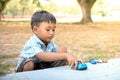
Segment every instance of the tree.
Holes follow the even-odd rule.
[[[37,7],[42,7],[41,4],[39,0],[32,0],[32,3],[37,5]]]
[[[82,16],[82,20],[79,22],[84,24],[85,23],[93,22],[91,16],[91,9],[94,4],[96,1],[97,0],[77,0],[78,3],[81,8],[83,17]]]
[[[2,12],[5,8],[6,6],[6,4],[11,0],[0,0],[0,20],[1,22]]]
[[[25,10],[26,10],[30,1],[28,0],[20,0],[20,4],[22,5],[22,12],[21,10],[22,14],[22,19],[24,16]]]
[[[94,4],[96,1],[97,0],[77,0],[78,3],[81,8],[83,17],[82,18],[81,22],[79,23],[86,23],[93,22],[91,18],[91,9]],[[34,3],[39,7],[42,9],[44,9],[44,6],[42,6],[40,0],[33,0],[33,4]],[[50,2],[50,0],[45,0],[48,1]],[[45,6],[45,8],[46,8],[46,7]]]
[[[33,0],[32,2],[34,5],[35,3],[37,7],[41,10],[46,10],[50,12],[56,12],[57,10],[56,6],[57,8],[57,6],[54,2],[54,0],[40,0],[42,1],[38,0]],[[43,5],[43,3],[44,3],[44,4]]]
[[[24,16],[27,17],[27,15],[32,15],[36,7],[36,6],[35,4],[32,4],[32,2],[30,2],[30,0],[22,0],[20,1],[20,0],[10,0],[9,3],[6,5],[6,8],[2,12],[7,15],[9,15],[11,16],[12,15],[12,18],[14,18],[17,15],[17,18],[19,16],[20,17],[21,14],[21,18],[23,18]],[[22,2],[21,2],[22,1]]]
[[[9,0],[11,1],[7,4],[5,10],[4,8],[4,12],[8,15],[8,14],[13,16],[11,17],[13,18],[17,15],[19,14],[17,13],[21,12],[20,9],[20,7],[21,7],[18,1],[16,0]],[[6,11],[8,12],[5,12]]]

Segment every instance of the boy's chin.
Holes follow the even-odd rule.
[[[48,43],[52,40],[47,40],[44,42]]]
[[[47,39],[42,42],[48,43],[51,42],[52,39]]]
[[[45,41],[48,43],[52,40],[47,40],[49,41]]]

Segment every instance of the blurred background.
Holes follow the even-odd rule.
[[[75,55],[79,58],[81,58],[86,62],[87,62],[91,59],[101,60],[106,59],[108,60],[112,58],[120,58],[120,0],[0,0],[0,76],[2,76],[9,73],[14,72],[17,62],[20,53],[23,47],[26,42],[33,34],[30,24],[31,15],[36,11],[41,10],[46,10],[54,14],[56,18],[58,23],[56,24],[57,26],[55,36],[53,40],[54,41],[59,45],[61,45],[67,47],[68,51],[69,52]]]
[[[0,1],[0,5],[4,4],[4,6],[1,6],[1,9],[3,10],[0,10],[1,14],[1,19],[4,20],[22,20],[30,20],[31,15],[36,11],[39,10],[46,10],[53,13],[56,17],[58,22],[77,22],[81,20],[82,16],[82,8],[83,8],[86,3],[87,5],[87,7],[85,6],[84,10],[88,8],[90,8],[92,20],[96,22],[99,21],[111,21],[116,20],[114,21],[120,20],[120,4],[119,6],[120,1],[118,0],[114,0],[114,2],[113,4],[113,0],[86,0],[89,2],[85,2],[85,0],[81,1],[83,0],[2,0]],[[84,5],[79,5],[82,4]],[[68,19],[71,18],[73,19]],[[3,1],[3,3],[1,2]]]

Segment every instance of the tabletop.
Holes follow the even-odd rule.
[[[16,73],[7,74],[7,75],[0,77],[0,80],[120,80],[120,58],[114,58],[116,59],[111,59],[106,63],[98,63],[96,64],[86,63],[88,67],[88,69],[86,70],[74,70],[72,69],[68,66],[64,66],[51,68],[40,70],[29,71]]]

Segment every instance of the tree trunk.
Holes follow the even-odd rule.
[[[2,17],[2,12],[6,6],[6,4],[11,0],[0,0],[0,22]]]
[[[20,17],[24,18],[24,14],[26,7],[23,7],[22,10],[22,16]]]
[[[0,10],[0,22],[1,20],[2,14]]]
[[[81,23],[86,24],[84,23],[89,23],[93,22],[91,16],[91,9],[93,5],[96,1],[97,0],[77,0],[79,4],[80,8],[81,6],[82,14],[82,18],[80,22]]]

